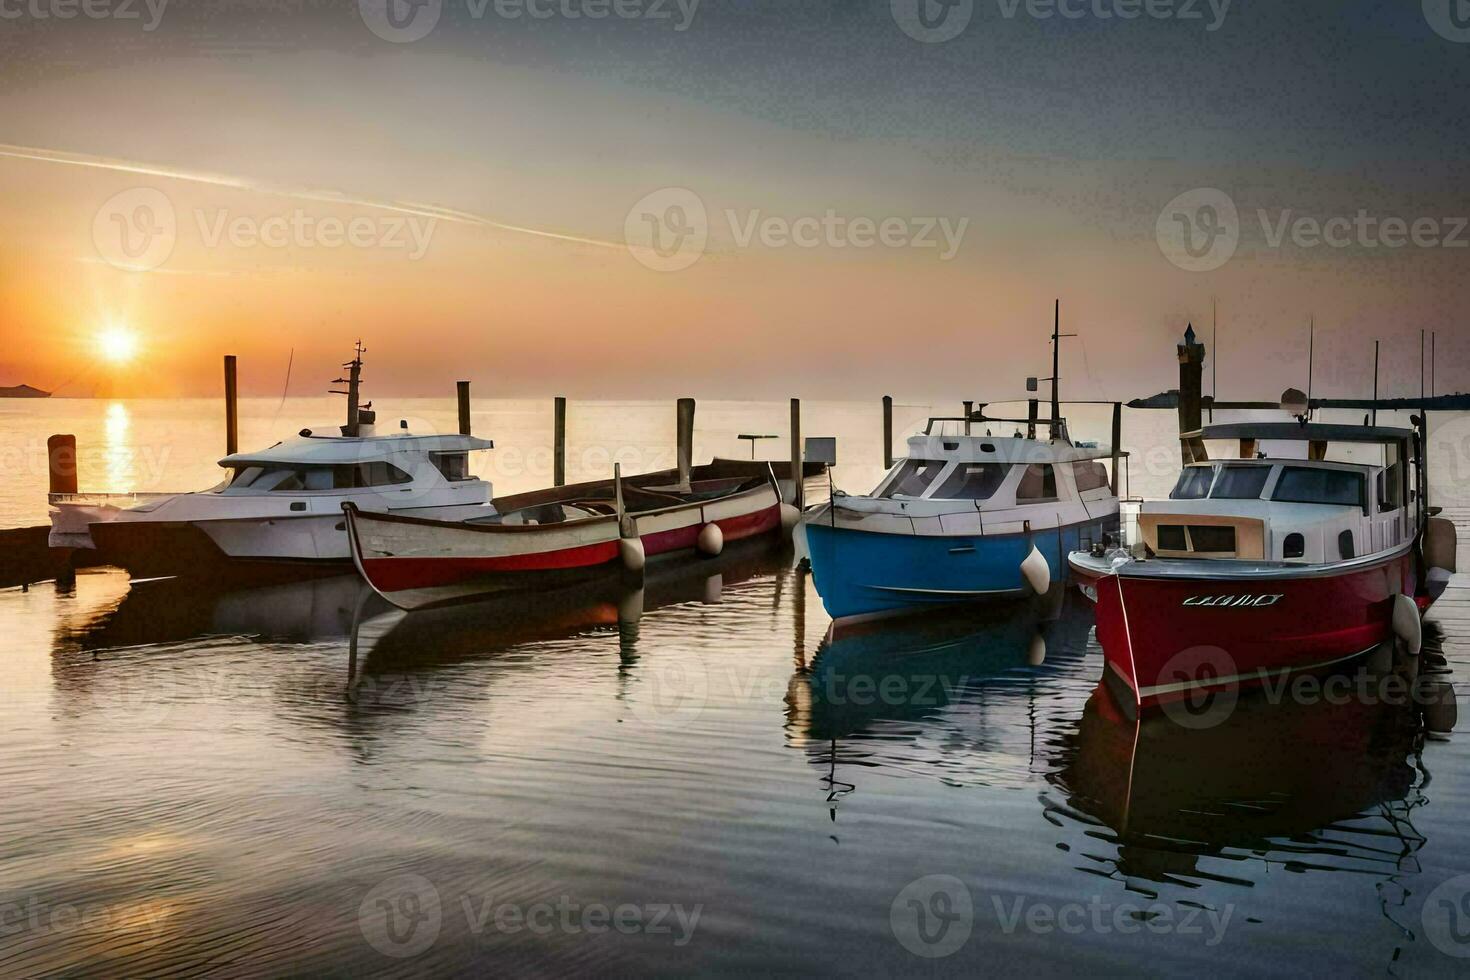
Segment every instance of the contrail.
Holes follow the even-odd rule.
[[[378,200],[344,195],[334,191],[294,188],[249,180],[235,176],[156,165],[93,155],[0,143],[0,157],[39,161],[184,181],[310,201],[358,206],[585,245],[620,249],[626,247],[620,243],[508,224],[469,212],[416,202]]]

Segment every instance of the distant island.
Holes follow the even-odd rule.
[[[1383,398],[1376,403],[1379,410],[1411,410],[1418,409],[1460,411],[1470,410],[1470,394],[1458,393],[1421,398]],[[1173,409],[1178,407],[1179,395],[1177,388],[1147,397],[1135,399],[1127,403],[1127,407],[1138,409]],[[1207,394],[1200,400],[1203,409],[1218,408],[1225,410],[1263,410],[1280,408],[1279,403],[1245,401],[1217,402]],[[1312,398],[1311,405],[1315,408],[1371,410],[1374,406],[1373,399],[1329,398]]]
[[[47,398],[51,396],[51,392],[45,391],[28,385],[24,384],[12,387],[0,387],[0,398]]]

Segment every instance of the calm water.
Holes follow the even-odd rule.
[[[576,592],[406,616],[368,599],[352,578],[218,595],[199,582],[139,583],[111,571],[79,575],[75,590],[0,591],[0,650],[7,672],[0,724],[0,974],[417,974],[425,971],[815,973],[1247,972],[1425,976],[1463,973],[1470,874],[1470,757],[1463,735],[1426,738],[1412,710],[1378,703],[1270,705],[1246,698],[1223,726],[1200,731],[1118,720],[1096,688],[1102,661],[1082,602],[934,619],[833,637],[815,592],[782,551],[756,547],[684,570],[657,568],[639,594]],[[83,448],[83,489],[154,465],[158,488],[207,485],[219,429],[214,404],[56,402],[0,411],[0,452],[21,460],[50,431],[76,431]],[[603,453],[656,453],[673,440],[672,406],[571,406],[571,472],[595,472]],[[805,405],[807,434],[839,436],[839,485],[863,490],[881,468],[877,406]],[[786,406],[700,405],[700,454],[748,454],[737,432],[783,433]],[[1164,412],[1129,414],[1135,492],[1168,484],[1172,419]],[[549,439],[550,403],[486,403],[476,429],[528,454]],[[247,403],[244,446],[332,417],[328,402],[299,404]],[[43,520],[44,451],[40,470],[0,484],[0,526]],[[1470,607],[1445,604],[1442,646],[1456,679],[1470,666]],[[501,492],[545,483],[529,454],[520,470],[502,460],[485,463]],[[1455,481],[1463,419],[1443,422],[1437,480]],[[418,418],[448,426],[450,405],[421,403]]]

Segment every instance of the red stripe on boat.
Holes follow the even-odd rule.
[[[612,561],[620,555],[617,540],[553,551],[521,555],[494,557],[404,557],[364,558],[362,564],[371,582],[382,591],[389,592],[438,586],[462,582],[486,574],[506,572],[531,572],[586,567]]]

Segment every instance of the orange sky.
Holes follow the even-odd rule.
[[[50,23],[6,69],[0,96],[0,384],[32,383],[68,394],[216,394],[222,353],[239,354],[244,393],[278,395],[294,349],[293,394],[317,394],[359,335],[367,345],[374,393],[443,393],[465,376],[485,395],[774,397],[893,394],[990,400],[1019,394],[1026,374],[1047,375],[1051,300],[1062,297],[1064,326],[1083,335],[1064,350],[1066,392],[1077,397],[1134,397],[1173,383],[1172,343],[1189,319],[1207,332],[1212,299],[1221,305],[1223,393],[1265,399],[1304,377],[1306,319],[1319,323],[1318,392],[1364,394],[1371,385],[1372,338],[1383,338],[1385,393],[1417,393],[1419,328],[1438,329],[1440,389],[1467,386],[1465,250],[1273,247],[1257,214],[1449,216],[1469,210],[1463,191],[1446,200],[1439,177],[1385,181],[1405,160],[1365,173],[1362,149],[1345,143],[1339,167],[1321,150],[1265,156],[1243,115],[1236,147],[1211,157],[1186,148],[1228,138],[1228,125],[1179,114],[1177,131],[1140,130],[1137,144],[1116,141],[1117,131],[1168,108],[1139,100],[1055,106],[1078,119],[1071,129],[1015,118],[983,85],[996,60],[944,45],[944,75],[933,53],[877,22],[857,27],[910,75],[859,71],[834,90],[815,79],[854,68],[813,35],[811,63],[716,65],[669,37],[627,41],[690,60],[685,86],[639,79],[654,66],[631,51],[599,68],[585,49],[554,35],[537,58],[471,33],[409,45],[383,44],[350,17],[311,43],[258,39],[223,54],[180,12],[151,36],[88,23],[76,44],[98,57],[67,62],[62,25]],[[1196,187],[1226,187],[1241,209],[1241,248],[1218,270],[1186,271],[1164,257],[1155,224],[1169,199]],[[708,241],[697,260],[676,272],[650,269],[626,245],[639,200],[663,188],[689,188],[705,208]],[[966,226],[951,258],[939,248],[741,239],[749,223],[826,214],[918,228],[931,218]],[[140,349],[125,366],[100,357],[98,333],[130,330]],[[144,229],[169,246],[129,258]],[[1080,47],[1080,61],[1144,56]],[[928,86],[935,103],[896,114]],[[768,100],[771,78],[784,78],[784,102]],[[721,40],[714,26],[689,46]]]

